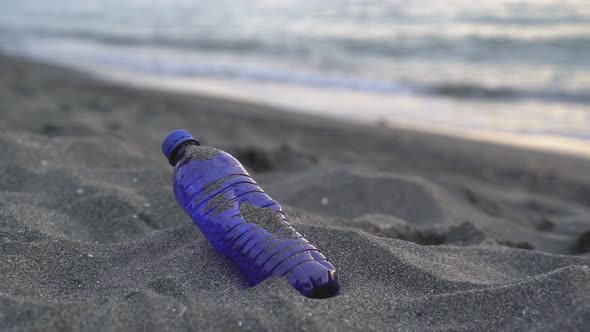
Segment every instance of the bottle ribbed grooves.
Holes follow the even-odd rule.
[[[287,276],[291,285],[308,297],[309,287],[315,287],[318,281],[332,283],[336,271],[322,254],[289,224],[279,204],[268,196],[240,165],[230,164],[227,169],[229,173],[217,179],[214,174],[207,173],[194,178],[185,178],[185,174],[180,174],[181,181],[188,183],[177,186],[179,179],[175,183],[175,195],[212,245],[236,262],[246,274],[251,284],[255,285],[270,276],[282,277]],[[272,226],[271,230],[264,228],[268,221],[260,223],[246,219],[253,216],[243,215],[242,204],[250,204],[259,209],[269,209],[281,215],[275,220],[280,226]],[[312,262],[317,265],[305,265]],[[310,276],[305,273],[316,273]],[[300,270],[305,266],[305,270]]]

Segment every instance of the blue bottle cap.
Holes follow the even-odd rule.
[[[198,141],[186,130],[179,129],[171,132],[164,140],[162,144],[162,151],[165,156],[169,161],[172,154],[178,146],[179,147],[183,143],[190,141],[195,141],[198,145]]]

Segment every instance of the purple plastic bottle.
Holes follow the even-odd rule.
[[[334,296],[339,290],[338,278],[335,267],[323,255],[288,223],[279,204],[268,196],[251,177],[237,159],[222,150],[203,146],[186,131],[176,130],[169,134],[162,144],[162,151],[174,168],[173,183],[175,197],[209,241],[216,249],[233,260],[246,275],[252,287],[269,277],[286,277],[289,283],[303,295],[314,298],[324,298]]]

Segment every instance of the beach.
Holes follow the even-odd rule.
[[[81,72],[13,57],[0,56],[0,330],[290,330],[313,331],[381,330],[408,331],[439,330],[489,330],[582,331],[590,326],[590,164],[589,158],[474,141],[392,127],[363,125],[332,118],[294,113],[256,104],[198,95],[156,91],[108,83]],[[253,288],[246,287],[244,276],[210,245],[175,200],[172,191],[172,169],[160,151],[161,142],[171,129],[189,129],[202,144],[226,150],[240,160],[267,193],[280,202],[291,224],[322,251],[338,269],[341,283],[340,295],[325,300],[304,298],[283,279],[269,279]]]

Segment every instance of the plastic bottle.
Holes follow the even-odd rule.
[[[251,177],[237,159],[222,150],[203,146],[186,131],[177,129],[168,135],[162,145],[162,151],[174,168],[173,183],[175,197],[209,241],[216,249],[233,260],[246,275],[249,283],[253,286],[270,277],[286,277],[289,283],[303,295],[314,298],[322,298],[334,296],[339,290],[338,277],[334,266],[311,244],[288,223],[279,204],[265,193]]]

